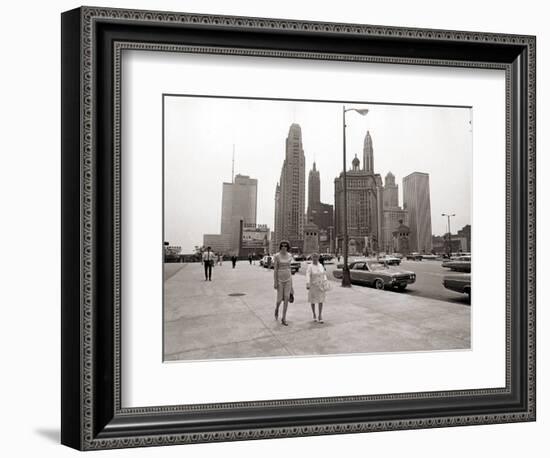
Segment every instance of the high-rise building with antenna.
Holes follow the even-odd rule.
[[[286,141],[285,154],[285,158],[283,164],[279,183],[280,189],[280,202],[276,220],[280,221],[278,231],[276,226],[275,237],[277,241],[284,239],[288,239],[293,247],[303,248],[303,238],[305,214],[305,158],[302,141],[302,132],[299,124],[293,123],[290,127]]]

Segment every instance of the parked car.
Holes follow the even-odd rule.
[[[273,260],[272,256],[268,255],[267,255],[263,257],[260,262],[260,265],[265,268],[273,268]]]
[[[365,261],[356,261],[349,264],[351,283],[373,286],[378,289],[391,288],[396,288],[401,291],[405,290],[408,285],[416,282],[416,273],[389,266],[376,260],[367,260]],[[337,279],[341,279],[343,274],[342,269],[338,268],[333,271],[333,276]]]
[[[434,261],[442,259],[436,255],[432,254],[426,254],[421,256],[423,260],[427,260]]]
[[[291,274],[294,274],[300,270],[301,264],[301,263],[294,258],[291,262]]]
[[[463,272],[471,272],[471,256],[459,256],[459,257],[442,262],[442,267],[451,269],[452,271]]]
[[[274,269],[274,265],[273,258],[272,256],[264,256],[260,262],[261,262],[262,267],[272,269]],[[301,264],[301,263],[297,261],[293,258],[291,262],[291,273],[294,274],[300,270]]]
[[[422,254],[421,254],[417,252],[413,252],[406,255],[406,257],[407,260],[421,261],[423,257]]]
[[[463,273],[461,274],[448,274],[444,276],[442,282],[444,287],[448,289],[459,293],[466,294],[471,299],[471,273]]]
[[[387,264],[388,265],[400,265],[401,261],[401,259],[397,257],[392,255],[387,254],[378,258],[379,261]]]

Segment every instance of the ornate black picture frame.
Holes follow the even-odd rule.
[[[84,450],[221,441],[499,423],[535,420],[535,37],[530,36],[314,22],[82,7],[62,14],[62,444]],[[136,49],[330,60],[339,60],[475,68],[498,68],[506,71],[506,211],[506,384],[505,388],[306,399],[133,408],[121,407],[120,298],[120,57],[122,49]]]

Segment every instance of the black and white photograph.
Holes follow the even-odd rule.
[[[406,352],[463,351],[471,350],[472,264],[475,243],[471,236],[474,109],[470,106],[253,98],[183,94],[163,94],[163,358],[165,362]]]

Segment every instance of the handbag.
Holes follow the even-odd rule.
[[[293,303],[294,301],[294,296],[293,292],[290,292],[289,299],[289,303]]]
[[[330,281],[328,279],[324,279],[321,284],[320,287],[321,291],[326,292],[330,290],[331,290],[332,286]]]

